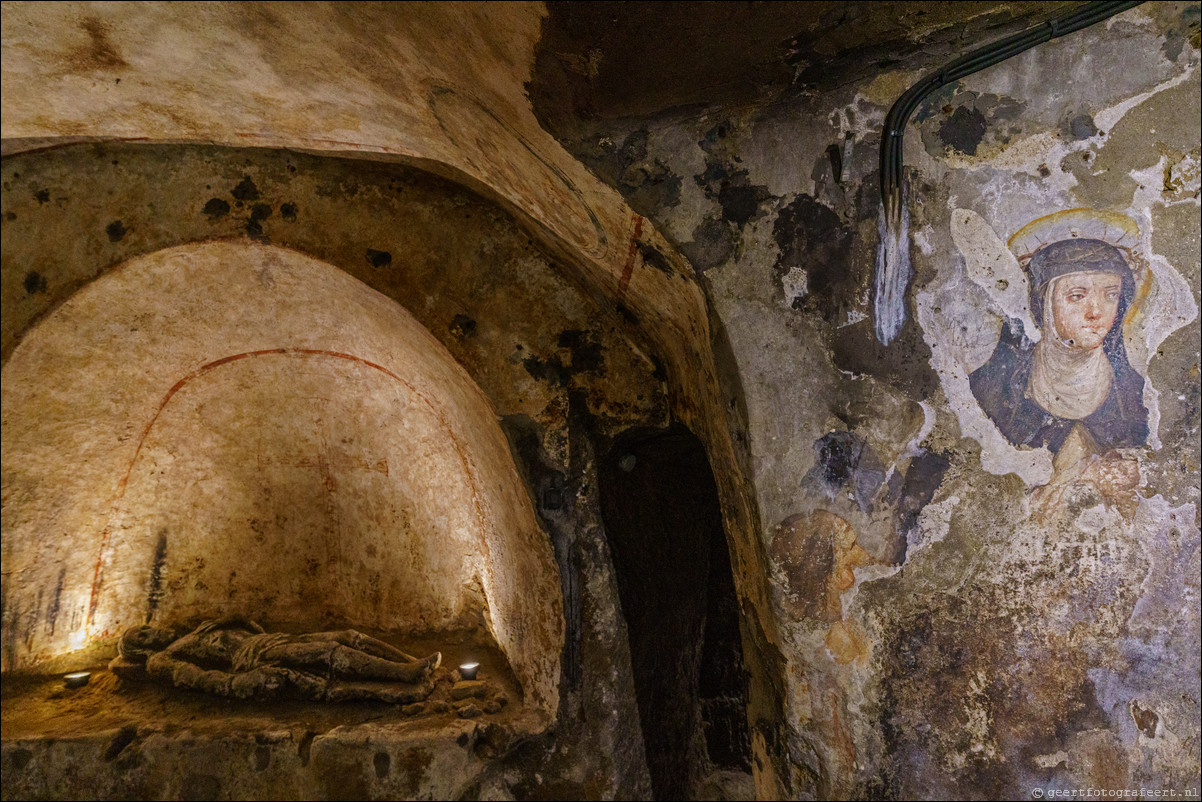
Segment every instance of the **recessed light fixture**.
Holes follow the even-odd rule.
[[[74,689],[83,687],[89,683],[90,679],[90,672],[86,671],[80,671],[66,674],[63,679],[66,687]]]

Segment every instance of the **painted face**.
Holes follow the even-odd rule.
[[[1100,347],[1113,324],[1117,313],[1121,291],[1121,277],[1116,273],[1084,272],[1066,275],[1057,279],[1052,290],[1052,302],[1055,325],[1059,339],[1072,348],[1090,350]]]

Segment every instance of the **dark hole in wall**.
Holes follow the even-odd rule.
[[[711,768],[750,771],[750,748],[746,717],[747,685],[739,628],[738,607],[715,481],[701,441],[681,425],[664,430],[632,430],[620,435],[599,468],[599,485],[602,513],[614,564],[621,604],[626,619],[638,708],[655,799],[687,799]]]

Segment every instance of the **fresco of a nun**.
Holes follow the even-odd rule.
[[[1146,361],[1167,335],[1197,315],[1191,292],[1173,268],[1159,256],[1146,257],[1148,243],[1132,217],[1105,210],[1069,209],[1034,219],[1004,242],[982,217],[968,209],[953,209],[950,234],[964,260],[916,295],[918,316],[932,350],[932,359],[964,434],[981,442],[982,466],[994,475],[1019,474],[1030,491],[1031,512],[1042,518],[1064,510],[1071,497],[1083,502],[1091,495],[1128,517],[1136,511],[1141,480],[1140,457],[1145,447],[1159,448],[1155,412],[1147,405],[1157,392],[1147,385]]]
[[[1130,248],[1139,241],[1134,222],[1121,215],[1085,210],[1070,210],[1039,219],[1021,229],[1008,243],[1027,275],[1030,311],[1042,337],[1035,343],[1005,327],[989,361],[970,374],[970,386],[981,408],[1013,446],[1046,447],[1058,455],[1068,446],[1074,457],[1145,445],[1148,434],[1148,412],[1143,403],[1144,378],[1130,366],[1124,342],[1124,324],[1134,313],[1147,277],[1138,283],[1131,264],[1137,260]]]

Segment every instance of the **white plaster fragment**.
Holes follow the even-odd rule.
[[[1054,753],[1034,756],[1034,761],[1037,766],[1042,769],[1050,769],[1068,760],[1068,752],[1061,750]]]
[[[845,321],[838,326],[838,328],[843,328],[854,324],[866,319],[868,315],[860,310],[854,309],[849,309],[847,312]]]
[[[1027,279],[1015,257],[985,220],[979,215],[969,209],[954,209],[951,216],[951,229],[953,240],[964,258],[968,277],[984,291],[1000,313],[1007,317],[1022,321],[1025,336],[1034,343],[1041,339],[1041,334],[1031,314]]]

